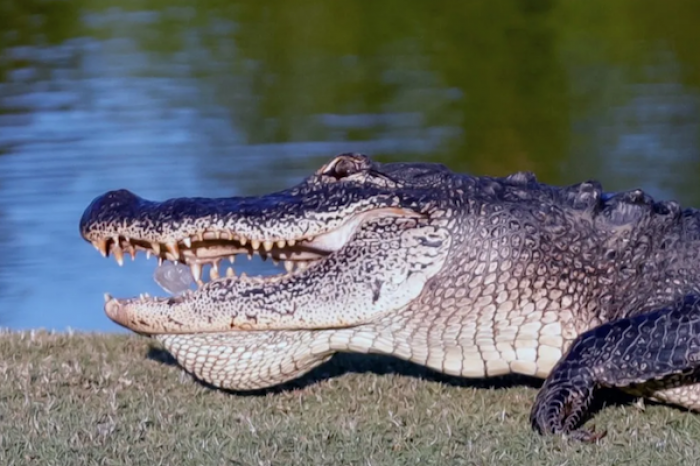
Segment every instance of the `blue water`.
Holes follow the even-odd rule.
[[[408,1],[401,24],[392,24],[390,12],[361,10],[347,18],[321,6],[309,24],[290,23],[282,13],[266,19],[264,7],[237,1],[225,12],[206,5],[145,11],[95,7],[77,11],[47,8],[45,12],[19,13],[0,21],[5,39],[0,45],[0,246],[4,252],[0,268],[0,325],[16,329],[38,328],[118,331],[102,312],[103,295],[164,294],[152,279],[155,262],[141,259],[121,267],[102,257],[78,235],[78,220],[93,197],[111,189],[127,188],[146,198],[256,194],[291,186],[339,152],[360,151],[384,160],[440,161],[459,171],[498,175],[517,170],[532,170],[549,183],[568,183],[590,178],[601,179],[610,190],[642,187],[653,195],[700,205],[700,186],[696,181],[700,164],[700,60],[679,46],[700,35],[693,26],[649,22],[642,8],[624,19],[631,27],[615,35],[608,23],[580,21],[557,8],[515,11],[486,25],[475,12],[446,14],[433,25],[418,5]],[[350,34],[358,24],[319,27],[330,18],[364,24],[365,30]]]

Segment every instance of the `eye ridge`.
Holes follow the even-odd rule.
[[[338,179],[347,177],[353,174],[360,172],[361,170],[360,164],[353,160],[346,158],[342,158],[335,166],[333,172],[333,176]]]
[[[366,155],[354,153],[347,153],[338,155],[336,158],[324,173],[325,175],[330,176],[338,180],[366,171],[371,167],[371,162]]]

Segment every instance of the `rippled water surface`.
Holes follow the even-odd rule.
[[[570,183],[596,177],[610,190],[642,187],[652,194],[700,206],[700,67],[699,2],[618,1],[558,2],[543,0],[508,2],[389,1],[385,2],[257,1],[95,1],[9,0],[0,4],[0,244],[4,252],[0,266],[0,325],[18,328],[117,330],[102,312],[102,292],[125,296],[146,292],[163,294],[152,279],[154,261],[139,260],[119,268],[80,239],[77,226],[82,211],[94,197],[109,189],[127,188],[146,198],[256,194],[295,184],[339,151],[362,151],[382,160],[440,161],[459,171],[498,175],[517,170],[531,170],[548,183]]]

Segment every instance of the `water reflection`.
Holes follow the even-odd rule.
[[[547,182],[564,183],[598,177],[611,189],[644,186],[653,194],[700,205],[700,189],[697,184],[700,68],[694,45],[700,37],[694,23],[700,4],[679,1],[665,7],[653,2],[568,3],[539,0],[505,3],[465,2],[459,6],[445,2],[347,2],[339,4],[294,0],[268,6],[250,1],[185,3],[157,1],[108,4],[87,0],[79,7],[59,1],[10,3],[0,15],[0,243],[5,252],[0,270],[0,323],[15,328],[41,327],[115,330],[101,312],[103,290],[122,295],[161,293],[151,279],[154,264],[141,260],[119,269],[79,239],[76,223],[89,200],[108,189],[127,188],[152,199],[180,196],[218,196],[260,193],[294,184],[336,153],[351,150],[369,153],[383,160],[433,160],[476,173],[502,174],[515,170],[533,170]]]

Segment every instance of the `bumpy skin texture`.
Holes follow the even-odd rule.
[[[594,441],[600,435],[584,430],[575,430],[592,399],[595,387],[618,387],[633,392],[650,395],[657,389],[664,387],[682,386],[684,382],[695,382],[697,377],[696,371],[700,365],[700,297],[692,295],[686,297],[670,307],[655,311],[609,322],[584,333],[577,338],[566,355],[555,367],[547,379],[538,395],[531,414],[531,421],[534,428],[541,433],[568,433],[575,438]],[[683,399],[677,401],[690,407],[697,407],[700,401],[697,393],[691,393]]]
[[[531,174],[519,173],[503,178],[463,176],[436,164],[378,164],[357,153],[339,156],[296,187],[261,197],[220,199],[175,199],[161,203],[146,201],[126,191],[110,192],[96,199],[81,218],[81,234],[103,251],[111,246],[155,248],[161,257],[189,262],[195,255],[187,255],[186,238],[208,231],[221,231],[240,250],[239,236],[261,241],[320,237],[353,221],[357,224],[341,245],[305,271],[259,281],[237,277],[217,279],[179,298],[108,300],[105,310],[112,319],[130,329],[157,338],[188,371],[217,386],[238,389],[262,388],[296,378],[340,351],[390,354],[446,373],[467,377],[486,377],[516,372],[547,379],[533,409],[532,424],[539,432],[569,434],[588,441],[597,436],[577,430],[597,386],[612,386],[655,399],[700,410],[700,391],[694,358],[698,334],[696,297],[700,295],[700,213],[671,202],[656,202],[640,190],[610,194],[594,181],[561,188],[540,183]],[[169,255],[164,245],[179,243],[180,256]]]

